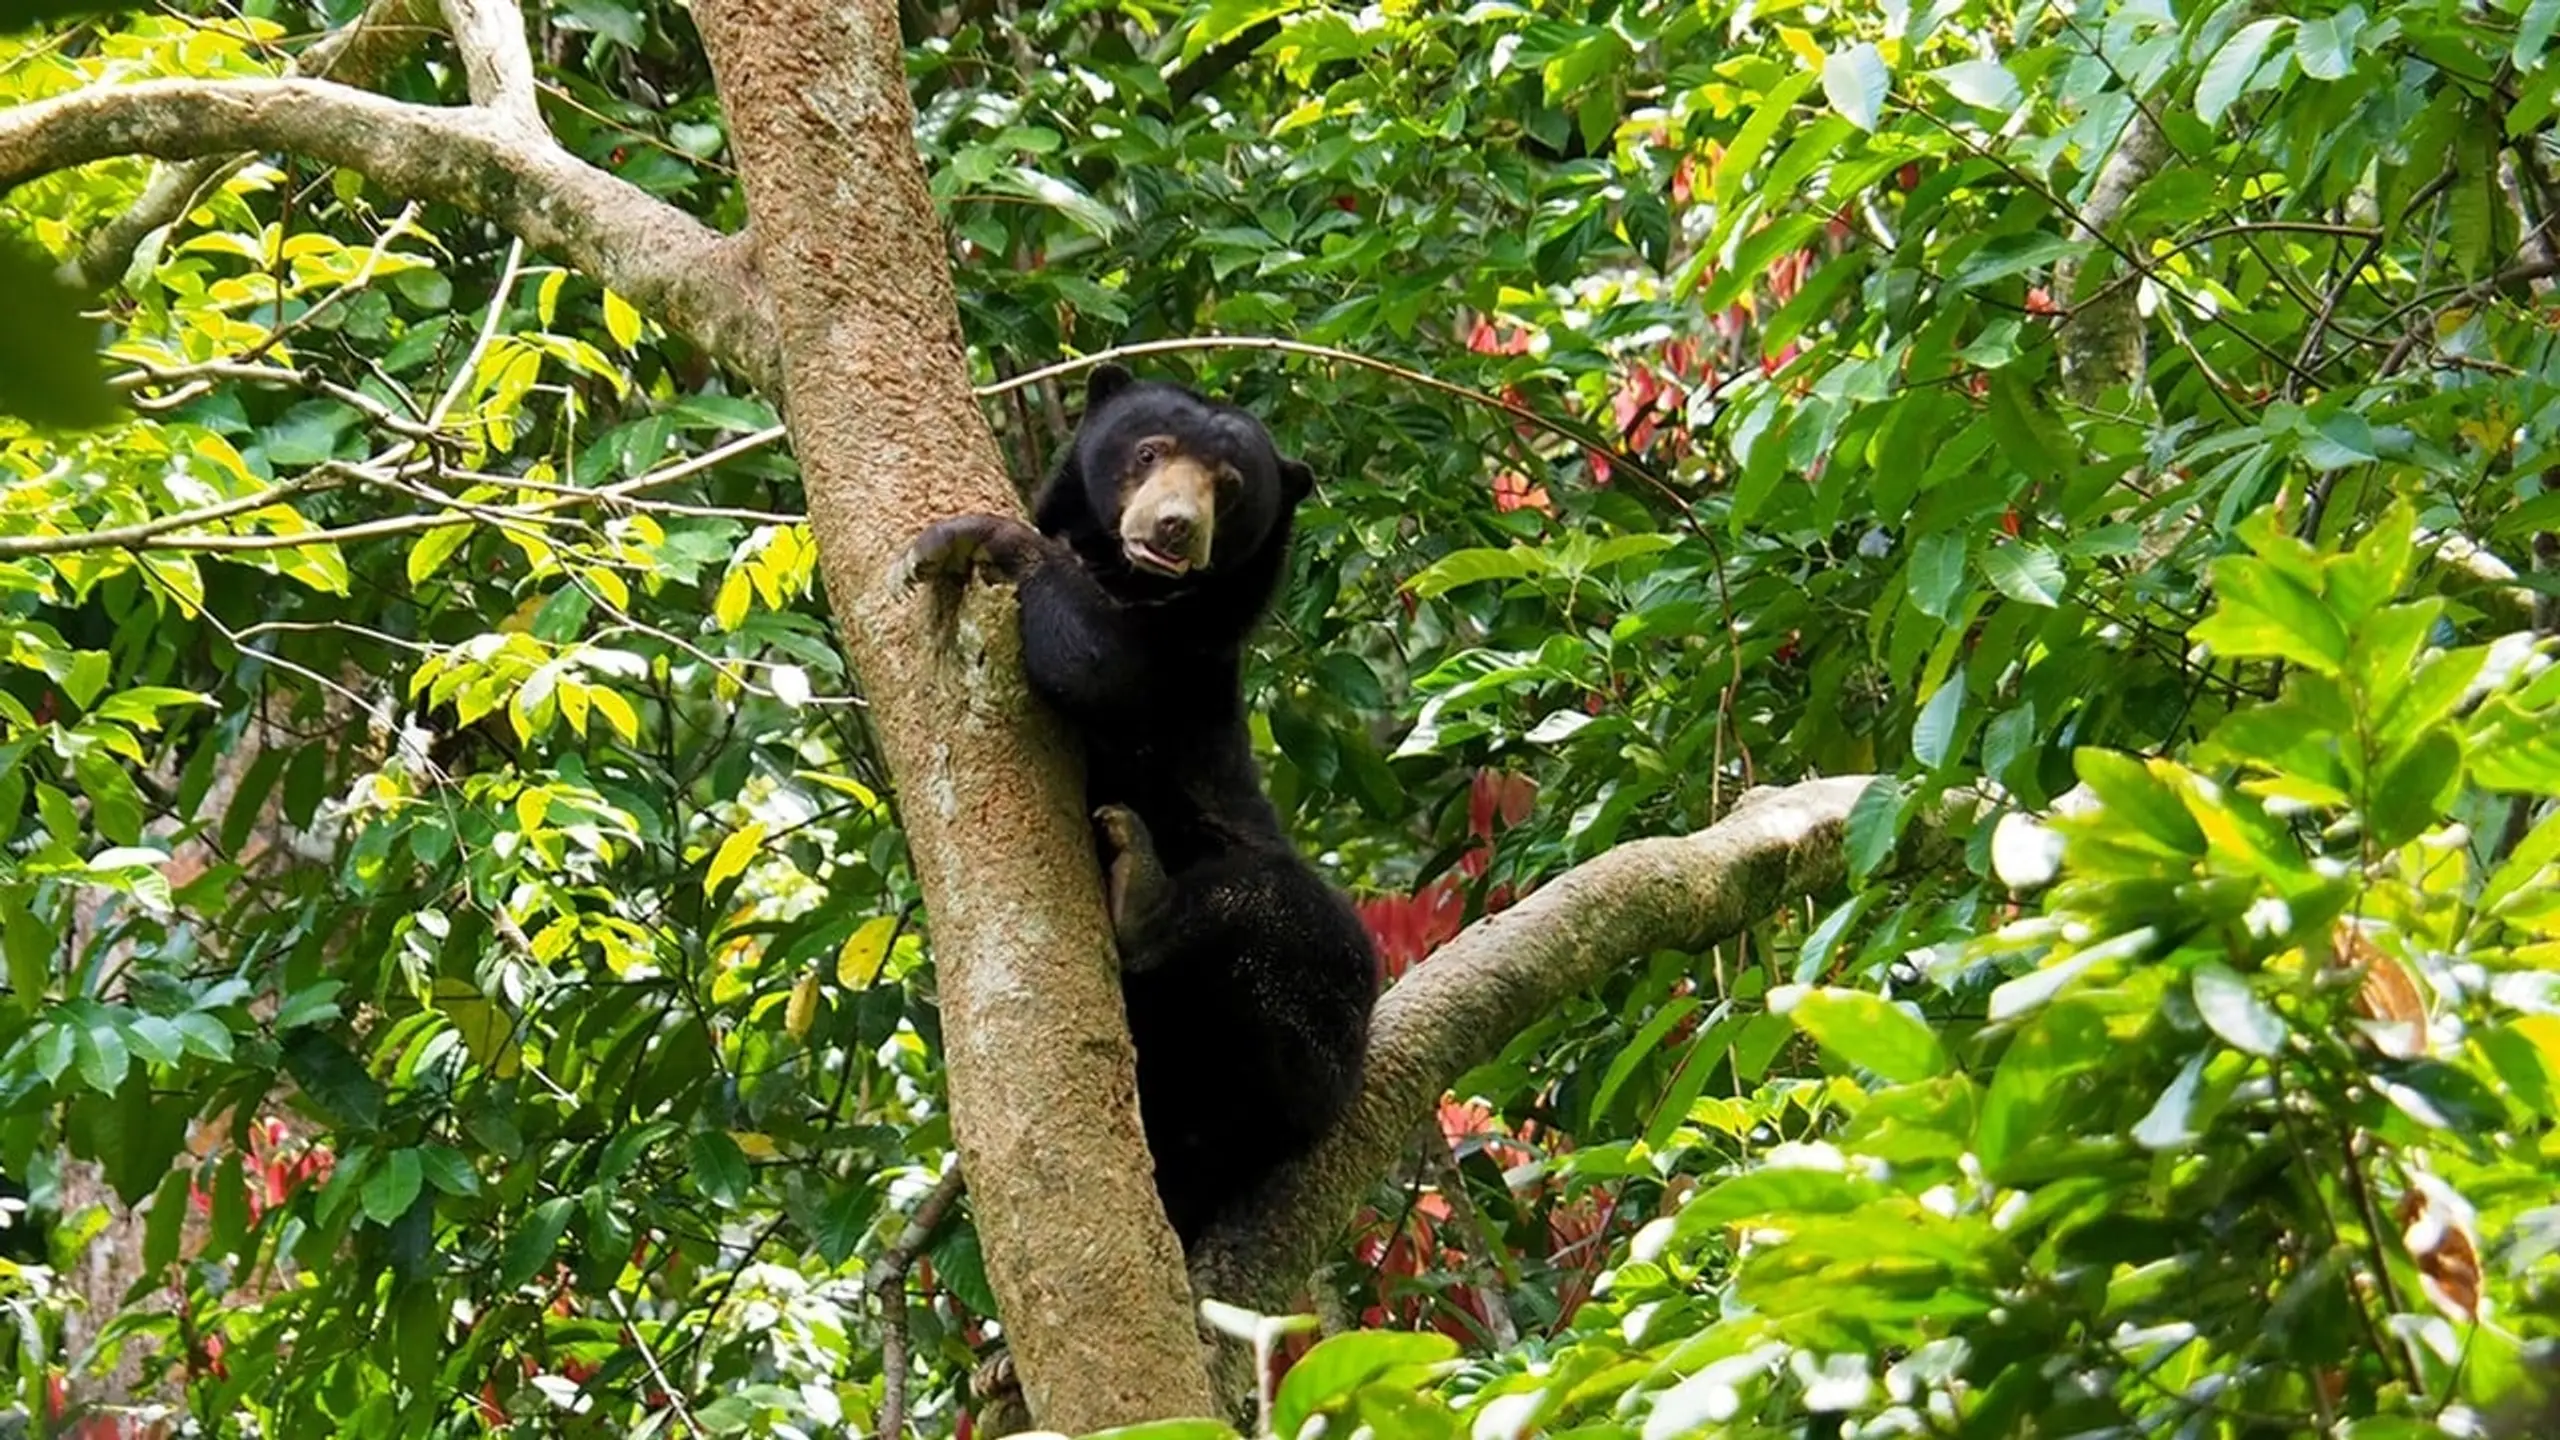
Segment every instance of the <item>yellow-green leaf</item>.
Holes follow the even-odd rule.
[[[897,916],[884,914],[865,922],[845,942],[838,957],[837,976],[840,984],[849,990],[868,987],[876,979],[892,946],[898,926]]]
[[[630,702],[613,689],[599,686],[591,688],[588,693],[594,707],[624,740],[637,741],[638,717]]]
[[[704,876],[702,887],[706,895],[715,892],[726,882],[741,874],[761,844],[766,834],[765,823],[751,822],[728,836],[715,854]]]
[[[603,316],[608,333],[618,345],[627,351],[636,347],[641,335],[641,318],[637,310],[610,288],[603,292]]]
[[[752,597],[751,583],[743,567],[733,567],[724,576],[715,600],[714,619],[724,631],[734,631],[745,621]]]
[[[411,549],[407,562],[407,577],[413,586],[421,584],[430,576],[437,573],[472,533],[472,526],[456,524],[427,531]]]

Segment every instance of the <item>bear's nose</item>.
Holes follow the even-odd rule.
[[[1195,519],[1187,513],[1171,512],[1159,516],[1155,525],[1154,542],[1157,548],[1170,554],[1186,554],[1196,530]]]

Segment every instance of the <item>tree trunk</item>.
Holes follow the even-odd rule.
[[[1019,510],[972,392],[942,235],[914,147],[895,6],[888,0],[707,0],[695,9],[726,108],[782,347],[783,393],[826,584],[892,776],[932,929],[955,1133],[1012,1356],[1039,1424],[1074,1433],[1166,1415],[1215,1413],[1180,1253],[1155,1197],[1135,1110],[1133,1065],[1076,770],[1020,683],[1011,599],[971,586],[954,613],[894,579],[895,561],[923,525],[954,512]]]

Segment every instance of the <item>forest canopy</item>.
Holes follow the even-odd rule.
[[[1232,1415],[1147,1414],[1152,1435],[1602,1436],[2535,1435],[2560,1411],[2560,668],[2560,200],[2554,0],[1886,5],[907,1],[896,9],[912,138],[976,402],[958,415],[1027,495],[1072,432],[1084,371],[1107,358],[1251,409],[1318,478],[1245,678],[1263,778],[1297,845],[1357,898],[1384,965],[1383,1065],[1352,1130],[1197,1274],[1211,1327],[1254,1352]],[[873,203],[877,175],[834,153],[740,157],[746,59],[849,65],[782,31],[745,42],[750,0],[172,0],[151,9],[10,8],[0,45],[0,763],[0,1433],[89,1436],[970,1434],[1004,1412],[988,1361],[1079,1303],[1031,1272],[1137,1216],[1053,1207],[1008,1250],[958,1191],[946,966],[945,841],[881,736],[916,703],[868,604],[846,536],[931,519],[820,487],[800,387],[832,360],[781,283],[820,252],[741,173]],[[923,283],[853,236],[821,258],[883,293]],[[1054,1157],[1089,1139],[1018,1116]]]

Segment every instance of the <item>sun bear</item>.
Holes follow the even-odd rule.
[[[1005,516],[965,515],[930,526],[909,554],[910,575],[952,576],[981,561],[1017,585],[1025,680],[1080,739],[1137,1066],[1140,1109],[1164,1207],[1185,1248],[1284,1162],[1306,1152],[1338,1121],[1358,1087],[1377,980],[1373,946],[1354,908],[1295,850],[1259,781],[1242,693],[1243,646],[1284,576],[1295,507],[1312,491],[1312,472],[1278,453],[1266,428],[1247,412],[1106,364],[1092,372],[1077,433],[1034,504],[1037,531]]]

